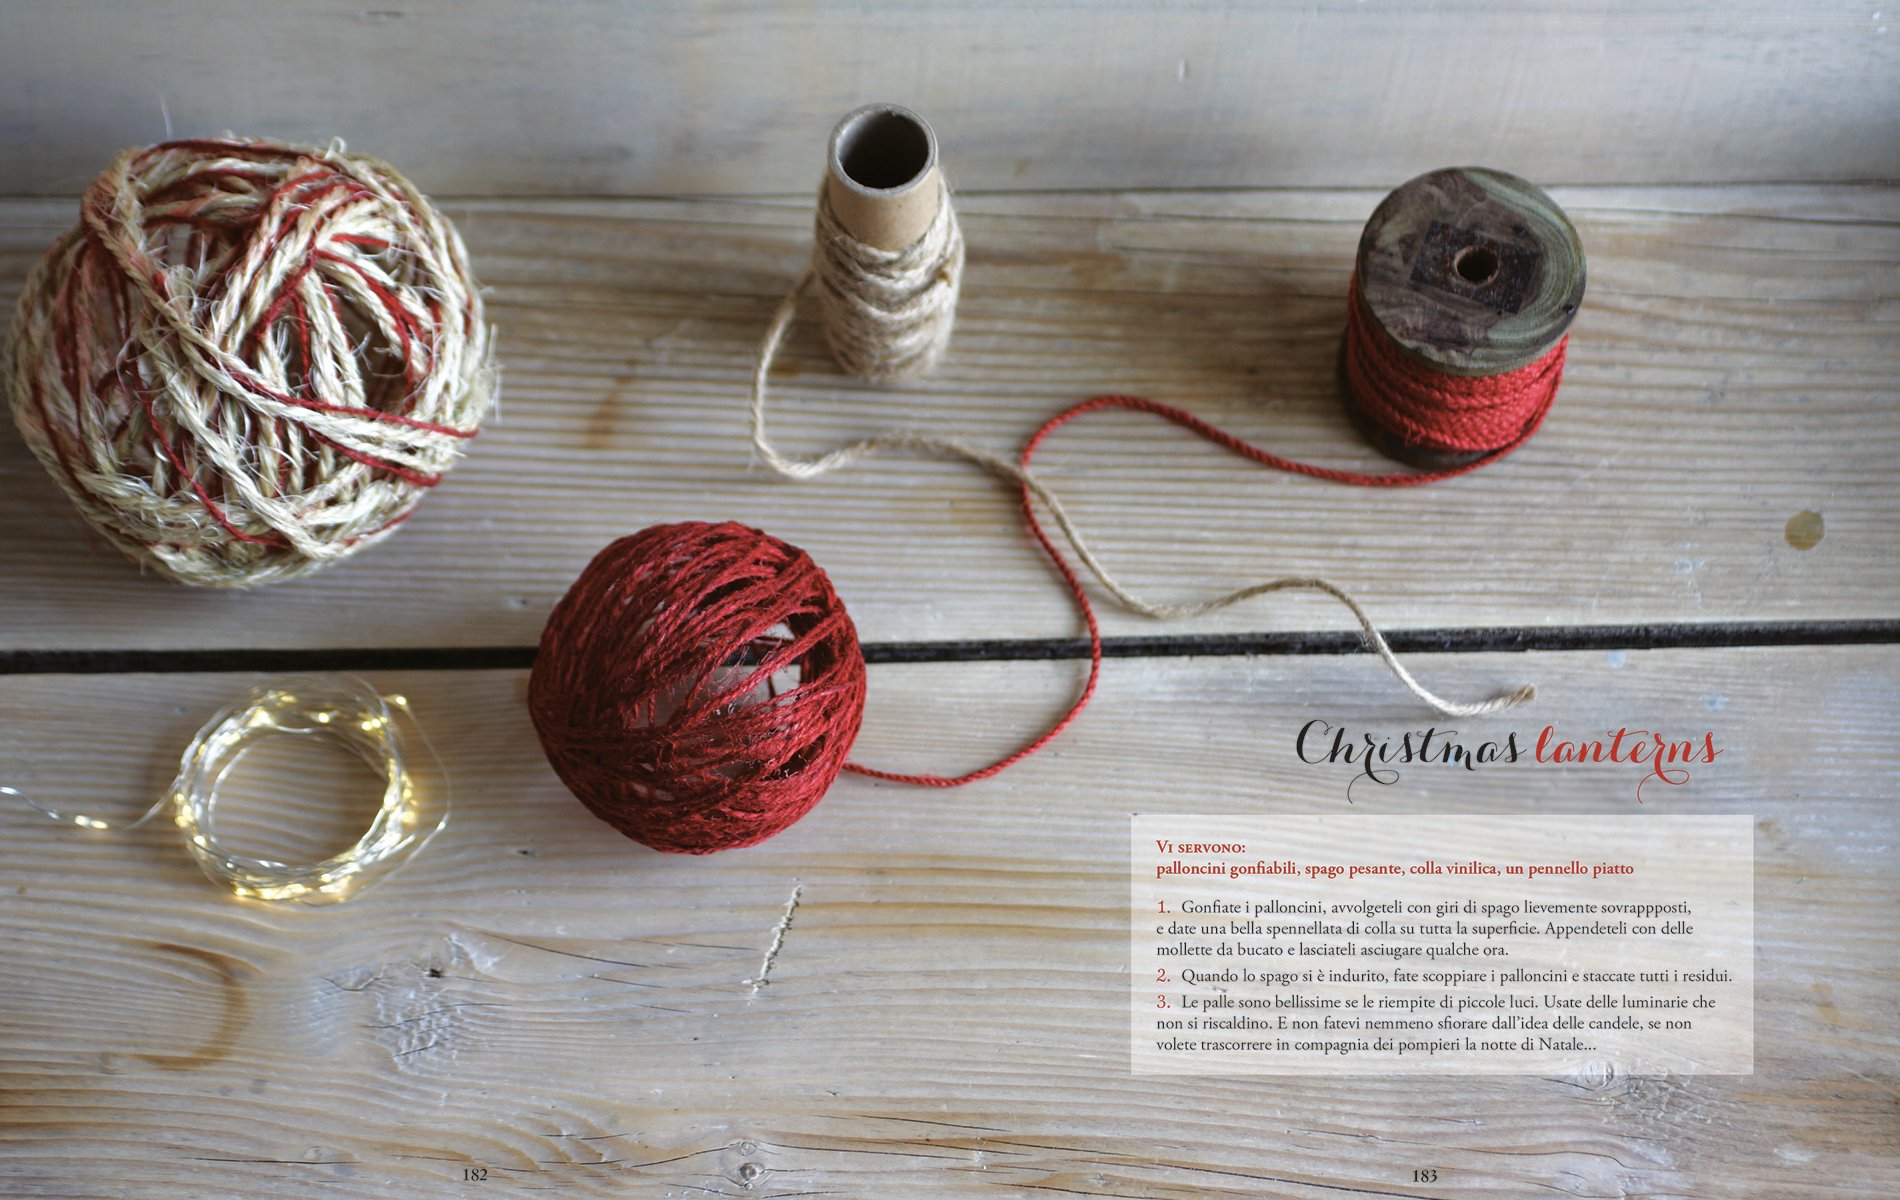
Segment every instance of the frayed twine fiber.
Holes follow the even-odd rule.
[[[55,243],[27,281],[9,336],[5,369],[15,419],[27,444],[88,521],[129,557],[180,583],[249,588],[306,574],[388,535],[458,459],[496,394],[490,332],[462,242],[451,225],[409,181],[384,162],[348,154],[340,141],[318,148],[234,139],[174,141],[121,153],[86,191],[78,224]]]

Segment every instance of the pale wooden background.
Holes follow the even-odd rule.
[[[668,5],[606,0],[308,0],[267,6],[244,0],[8,0],[0,49],[0,175],[22,194],[74,191],[123,145],[159,139],[168,116],[177,132],[249,131],[312,139],[341,135],[398,163],[427,189],[456,195],[805,193],[823,159],[809,148],[843,112],[871,98],[906,103],[944,126],[953,183],[984,190],[1359,186],[1385,188],[1423,170],[1468,161],[1506,168],[1540,183],[1851,181],[1892,178],[1900,158],[1900,23],[1885,0],[1713,0],[1411,4],[1401,0],[1266,4],[1067,0],[1030,6],[978,0],[784,4],[755,0]]]
[[[114,149],[176,131],[343,137],[412,171],[460,222],[492,299],[506,371],[502,414],[398,538],[319,578],[257,596],[202,595],[146,580],[88,536],[11,432],[0,430],[1,782],[102,815],[143,808],[190,730],[255,676],[170,671],[204,648],[335,652],[525,648],[579,565],[607,539],[657,520],[735,516],[807,546],[831,572],[870,642],[1072,637],[1075,620],[995,484],[957,465],[880,464],[813,486],[748,470],[741,409],[752,346],[808,249],[810,196],[835,116],[866,99],[912,103],[937,124],[971,244],[957,341],[940,373],[906,390],[841,383],[808,326],[786,353],[779,431],[805,448],[901,422],[1010,447],[1058,407],[1102,389],[1148,392],[1299,457],[1374,467],[1337,407],[1331,365],[1357,229],[1386,189],[1422,168],[1477,161],[1549,183],[1584,235],[1592,276],[1558,410],[1528,449],[1473,479],[1382,495],[1259,473],[1134,418],[1104,417],[1059,436],[1046,460],[1115,565],[1162,593],[1285,571],[1322,572],[1356,589],[1390,628],[1502,629],[1581,643],[1613,624],[1630,640],[1740,642],[1727,648],[1418,656],[1429,685],[1468,694],[1534,678],[1544,696],[1507,726],[1714,728],[1730,752],[1652,807],[1757,817],[1757,1073],[1749,1078],[1137,1081],[1126,1074],[1125,818],[1133,810],[1340,811],[1344,778],[1294,760],[1292,733],[1314,714],[1392,732],[1425,722],[1365,655],[1116,659],[1095,708],[1050,754],[984,785],[942,795],[844,780],[809,820],[762,848],[697,861],[648,854],[589,817],[547,772],[521,709],[522,671],[433,670],[377,676],[414,699],[456,784],[456,821],[411,869],[343,908],[312,913],[238,904],[212,891],[162,830],[92,838],[0,805],[0,1194],[30,1196],[880,1195],[1846,1197],[1900,1192],[1894,846],[1900,664],[1899,629],[1900,51],[1873,4],[1132,6],[428,4],[10,3],[0,13],[0,301],[72,214],[72,195]],[[876,666],[862,757],[911,769],[975,766],[1057,710],[1081,667],[1065,661]],[[330,761],[285,752],[248,775],[232,805],[233,840],[306,855],[354,832],[361,790]],[[1629,812],[1634,779],[1602,769],[1441,775],[1414,769],[1365,812]],[[1108,615],[1113,635],[1340,630],[1337,611],[1286,597],[1178,628]],[[29,673],[107,650],[161,674]],[[1826,520],[1819,546],[1795,550],[1783,527],[1810,509]]]

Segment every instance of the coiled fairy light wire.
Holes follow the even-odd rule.
[[[177,776],[164,796],[134,822],[117,826],[91,816],[48,809],[17,789],[0,785],[0,793],[11,794],[52,819],[93,830],[132,830],[169,810],[189,852],[208,878],[247,898],[315,904],[343,901],[407,863],[449,821],[449,792],[440,759],[402,694],[382,695],[361,678],[345,675],[283,677],[260,685],[206,722],[183,752]],[[263,740],[280,735],[335,740],[359,756],[385,783],[379,812],[361,838],[349,848],[316,864],[298,865],[241,854],[218,842],[214,822],[220,789],[246,753]],[[438,769],[440,793],[426,802],[407,760],[398,714],[405,717]]]

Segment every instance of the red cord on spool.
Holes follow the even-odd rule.
[[[1356,277],[1349,291],[1347,328],[1343,345],[1342,369],[1357,421],[1373,440],[1412,461],[1449,465],[1446,474],[1460,474],[1513,452],[1537,432],[1550,410],[1562,376],[1568,337],[1540,358],[1524,366],[1495,375],[1464,376],[1439,372],[1402,352],[1392,340],[1374,327],[1359,299]]]
[[[1392,458],[1435,472],[1494,461],[1522,445],[1539,429],[1554,400],[1564,365],[1568,328],[1579,308],[1586,283],[1581,242],[1566,215],[1545,193],[1516,176],[1479,168],[1456,168],[1429,172],[1395,189],[1376,209],[1361,235],[1349,297],[1340,371],[1349,413],[1369,440]]]

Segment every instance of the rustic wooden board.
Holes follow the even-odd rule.
[[[1900,492],[1891,466],[1900,454],[1900,189],[1750,188],[1559,189],[1589,251],[1591,281],[1555,414],[1530,447],[1476,476],[1424,489],[1374,492],[1279,475],[1239,463],[1150,418],[1104,413],[1054,437],[1042,459],[1114,566],[1138,586],[1176,599],[1278,573],[1322,573],[1354,590],[1392,627],[1895,617],[1900,614]],[[7,425],[0,447],[0,648],[480,646],[532,644],[548,608],[594,551],[613,537],[659,520],[741,518],[807,547],[833,574],[869,640],[1071,635],[1078,628],[1059,584],[1022,535],[1010,493],[967,465],[890,461],[817,483],[790,484],[749,466],[743,397],[757,336],[808,250],[809,200],[772,201],[568,201],[451,203],[493,296],[506,372],[501,412],[457,471],[396,538],[325,575],[256,595],[207,595],[144,579],[86,532]],[[798,328],[782,362],[776,427],[785,446],[806,451],[898,423],[1009,448],[1065,404],[1110,389],[1163,397],[1294,457],[1376,469],[1384,463],[1353,432],[1336,393],[1333,363],[1353,245],[1378,192],[962,196],[972,252],[956,341],[942,371],[911,389],[878,389],[838,379],[811,324]],[[10,291],[71,211],[70,201],[0,202],[0,276]],[[1342,628],[1343,614],[1324,601],[1280,597],[1194,623],[1192,630]],[[1789,545],[1785,524],[1804,510],[1821,513],[1826,537],[1807,552]],[[1109,614],[1111,633],[1174,632],[1143,619]]]
[[[1752,1077],[1140,1080],[1126,1073],[1126,816],[1138,811],[1584,813],[1638,812],[1626,767],[1435,772],[1420,767],[1348,810],[1342,772],[1296,761],[1293,732],[1314,714],[1393,734],[1425,723],[1367,656],[1112,661],[1099,704],[1053,752],[985,784],[944,794],[844,780],[806,822],[761,848],[703,859],[662,857],[625,842],[567,798],[542,761],[523,712],[520,673],[472,672],[391,676],[424,717],[457,784],[456,818],[422,860],[342,908],[297,911],[243,904],[212,891],[164,831],[89,836],[0,803],[0,1190],[11,1196],[471,1196],[541,1189],[576,1195],[686,1195],[1493,1196],[1847,1197],[1900,1190],[1893,1095],[1900,1080],[1894,921],[1900,650],[1858,648],[1440,656],[1417,663],[1428,684],[1465,692],[1534,677],[1541,703],[1483,728],[1714,730],[1725,753],[1679,789],[1646,791],[1644,812],[1747,813],[1756,819],[1757,1065]],[[249,681],[233,675],[0,680],[0,754],[8,782],[100,812],[133,810],[165,774],[170,746]],[[876,667],[862,755],[881,764],[946,767],[975,763],[1058,706],[1078,663]],[[251,814],[332,822],[290,785],[322,774],[292,759],[250,783]]]
[[[134,0],[14,0],[0,42],[0,179],[26,193],[70,189],[124,145],[227,130],[315,140],[341,134],[361,149],[404,163],[427,189],[468,194],[782,193],[814,182],[826,131],[846,111],[870,100],[907,103],[943,133],[952,179],[980,188],[1377,186],[1438,166],[1478,162],[1551,183],[1890,179],[1900,158],[1900,36],[1891,11],[1867,0],[1703,0],[1671,6],[1636,0],[1425,6],[1403,3],[1153,5],[1130,0],[1084,5],[773,3],[755,0],[676,6],[569,0],[557,9],[498,0],[388,0],[381,9],[333,0],[271,5],[234,0],[142,5]]]

